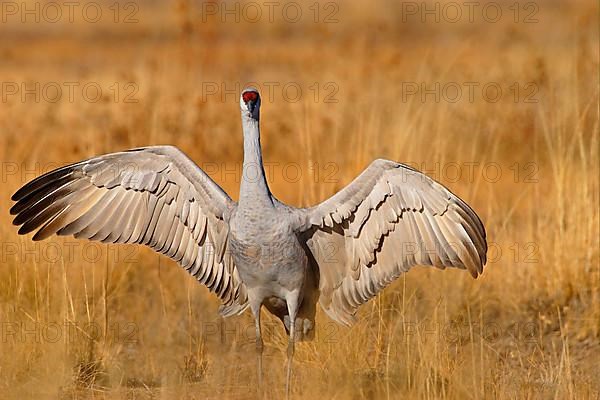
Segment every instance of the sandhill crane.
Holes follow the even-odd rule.
[[[270,192],[264,173],[260,141],[259,117],[261,100],[257,90],[250,88],[241,92],[240,103],[244,143],[243,175],[238,203],[234,202],[210,177],[181,151],[171,146],[153,146],[99,156],[54,170],[26,184],[13,195],[14,204],[11,210],[20,235],[36,231],[33,240],[41,240],[55,234],[113,243],[137,243],[146,245],[174,260],[218,296],[222,302],[219,312],[223,316],[238,315],[249,306],[255,321],[259,382],[262,375],[262,348],[260,313],[262,306],[280,319],[289,335],[286,390],[288,394],[295,340],[312,337],[317,302],[328,316],[341,324],[350,325],[358,308],[404,272],[416,265],[467,269],[474,278],[481,274],[486,261],[486,234],[480,218],[466,203],[440,184],[408,166],[387,160],[375,160],[353,181],[328,200],[310,208],[296,208],[281,203]]]

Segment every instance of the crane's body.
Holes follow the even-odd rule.
[[[34,240],[41,240],[55,234],[106,242],[144,244],[173,259],[217,295],[223,303],[219,313],[226,317],[239,314],[249,307],[255,319],[259,380],[262,375],[262,339],[260,325],[261,306],[281,319],[289,336],[287,393],[295,339],[312,337],[317,303],[335,321],[350,326],[358,308],[412,266],[425,265],[466,269],[475,277],[482,273],[486,260],[487,245],[485,230],[479,218],[467,204],[441,185],[412,168],[387,160],[376,160],[351,183],[329,199],[314,207],[296,208],[281,203],[270,192],[263,167],[259,126],[260,96],[254,88],[242,91],[240,102],[244,140],[244,159],[239,201],[235,202],[203,171],[178,149],[171,146],[155,146],[104,155],[60,168],[34,179],[13,194],[14,205],[10,210],[21,235],[35,231]]]
[[[288,313],[284,306],[289,302],[295,309],[302,302],[302,290],[304,286],[308,264],[307,256],[299,241],[290,222],[282,219],[280,212],[274,206],[266,207],[260,206],[246,210],[242,208],[234,210],[230,221],[229,244],[241,278],[246,286],[250,308],[255,312],[259,311],[261,305],[266,302],[270,310],[277,310],[276,315],[280,318]]]

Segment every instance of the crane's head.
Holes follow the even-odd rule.
[[[240,104],[242,116],[246,116],[255,120],[259,121],[260,101],[260,96],[258,90],[254,88],[250,87],[243,90],[240,97]]]

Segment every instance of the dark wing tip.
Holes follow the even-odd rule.
[[[18,213],[17,208],[18,210],[17,204],[14,204],[10,209],[9,211],[10,215],[17,215]],[[11,198],[11,200],[16,201],[18,201],[13,199],[15,198],[13,198]],[[19,224],[14,224],[17,225]],[[14,195],[12,196],[14,197]]]
[[[43,227],[37,230],[37,231],[32,238],[32,241],[42,241],[42,240],[46,239],[54,234],[54,231],[48,231],[42,228],[45,228]],[[51,220],[47,222],[51,222],[53,220]]]
[[[18,234],[21,235],[25,235],[32,232],[35,229],[31,229],[27,224],[22,224],[24,225],[21,225],[18,231]],[[18,226],[20,224],[14,224]]]
[[[33,184],[39,178],[37,178],[24,185],[20,188],[11,196],[11,200],[15,202],[17,202],[27,196],[28,194],[31,190],[31,184]],[[14,206],[12,207],[11,208],[11,215],[13,212]]]
[[[34,194],[48,185],[62,178],[64,178],[68,175],[73,173],[74,167],[78,164],[72,164],[67,166],[61,167],[39,176],[27,183],[17,190],[11,197],[11,201],[20,201]]]

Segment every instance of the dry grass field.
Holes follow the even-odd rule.
[[[486,225],[490,247],[484,275],[475,281],[465,271],[416,267],[360,310],[359,323],[349,329],[335,324],[319,310],[315,340],[297,345],[293,398],[372,399],[515,399],[600,399],[599,109],[598,2],[591,0],[518,2],[499,0],[468,6],[463,2],[352,1],[214,2],[197,0],[121,2],[48,3],[48,1],[3,2],[0,26],[0,180],[0,398],[197,399],[258,399],[251,313],[221,321],[217,314],[218,300],[172,261],[143,247],[105,245],[55,237],[38,243],[18,235],[9,215],[10,195],[25,182],[54,167],[104,153],[153,144],[173,144],[184,150],[236,199],[243,156],[238,94],[248,82],[262,90],[262,139],[271,189],[282,200],[299,207],[317,203],[343,187],[375,158],[384,157],[413,165],[441,182],[472,205]],[[278,321],[265,315],[266,370],[265,398],[284,398],[286,336]]]

